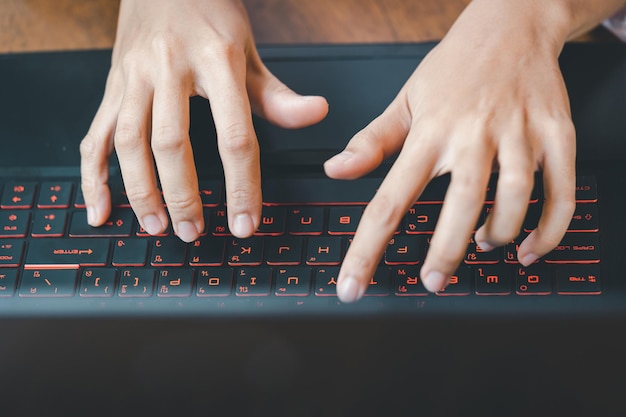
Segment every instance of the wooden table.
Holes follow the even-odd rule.
[[[470,0],[243,0],[248,11],[257,43],[264,44],[399,42],[415,42],[441,39]],[[114,40],[119,0],[0,0],[0,53],[33,51],[111,48]],[[584,36],[582,40],[609,40],[612,36],[600,29]]]

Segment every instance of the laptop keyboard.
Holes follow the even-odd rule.
[[[113,212],[108,222],[98,229],[88,226],[78,180],[74,178],[57,180],[28,178],[3,183],[0,210],[0,311],[28,304],[32,308],[43,305],[44,310],[75,304],[77,309],[129,309],[146,307],[154,309],[225,309],[245,305],[259,309],[280,306],[337,306],[336,279],[340,266],[365,206],[380,180],[366,179],[351,183],[319,179],[297,180],[268,180],[264,187],[265,204],[260,227],[255,236],[245,239],[234,238],[228,231],[222,182],[213,180],[200,182],[206,225],[205,233],[194,243],[184,244],[170,230],[159,236],[149,236],[138,225],[121,185],[112,185]],[[405,216],[391,240],[365,295],[378,301],[377,305],[401,304],[407,299],[514,297],[565,297],[575,295],[597,296],[602,293],[600,273],[600,249],[597,188],[594,176],[579,176],[577,180],[577,207],[566,236],[556,249],[529,268],[522,268],[517,261],[517,246],[536,225],[540,215],[542,198],[540,190],[534,190],[520,238],[491,252],[482,252],[471,239],[463,262],[446,289],[430,295],[420,283],[419,271],[428,249],[445,191],[445,181],[435,181]],[[491,210],[495,193],[493,180],[488,190],[481,223]]]

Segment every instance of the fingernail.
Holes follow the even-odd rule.
[[[233,223],[233,229],[232,231],[235,236],[241,237],[245,237],[250,235],[254,233],[254,226],[252,220],[250,216],[245,214],[240,214],[235,216]]]
[[[485,241],[476,241],[477,246],[479,247],[481,251],[488,252],[494,249],[494,246],[490,244]]]
[[[148,234],[155,235],[161,232],[163,228],[162,223],[156,215],[148,215],[143,218],[142,224],[144,229]]]
[[[186,242],[191,242],[198,238],[199,233],[198,230],[194,224],[188,221],[177,222],[175,229],[176,233],[180,239]]]
[[[539,257],[537,255],[530,253],[521,258],[520,260],[521,264],[525,266],[531,265],[533,263],[537,261]]]
[[[358,281],[351,277],[347,277],[337,282],[337,294],[341,302],[347,303],[351,303],[356,301],[360,299],[364,293],[364,289],[360,286]]]
[[[327,161],[327,163],[336,164],[344,164],[348,162],[353,156],[354,155],[350,152],[348,151],[344,151],[334,156]]]
[[[95,224],[96,216],[97,215],[96,210],[94,207],[89,206],[88,208],[87,206],[87,220],[88,224],[93,225]]]
[[[447,284],[448,280],[448,276],[445,275],[437,271],[431,271],[425,278],[424,276],[423,282],[424,286],[428,291],[432,292],[436,292],[442,290]]]

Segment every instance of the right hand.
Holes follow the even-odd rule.
[[[103,100],[80,148],[82,187],[90,226],[101,226],[111,214],[111,199],[108,185],[109,157],[116,150],[128,198],[141,226],[150,234],[157,234],[167,229],[168,219],[157,183],[157,171],[174,232],[183,240],[189,242],[197,239],[205,227],[189,133],[189,96],[200,95],[209,100],[217,132],[218,146],[224,169],[228,207],[229,228],[236,237],[247,237],[254,233],[259,225],[262,201],[258,145],[251,118],[251,111],[282,127],[297,128],[320,122],[327,114],[328,106],[324,97],[298,95],[283,84],[264,66],[257,52],[243,4],[233,0],[122,0],[115,46]]]

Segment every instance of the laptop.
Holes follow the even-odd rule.
[[[324,122],[304,130],[281,130],[262,120],[255,120],[262,156],[265,207],[257,237],[237,240],[228,232],[222,173],[215,145],[215,134],[205,99],[193,98],[191,109],[191,133],[207,225],[206,236],[186,246],[173,235],[149,237],[139,229],[125,194],[115,159],[110,169],[114,211],[104,228],[87,227],[77,168],[79,164],[78,146],[98,105],[109,63],[109,51],[15,55],[1,58],[2,78],[12,82],[3,95],[1,137],[9,144],[2,156],[2,227],[0,247],[0,315],[56,314],[197,316],[238,314],[384,314],[479,313],[487,311],[568,314],[573,311],[598,312],[623,309],[624,285],[613,268],[619,256],[611,242],[617,241],[621,223],[613,211],[619,208],[619,167],[623,152],[623,119],[615,116],[624,108],[624,57],[590,45],[570,45],[561,57],[571,96],[574,119],[578,129],[577,210],[564,241],[533,268],[524,269],[515,261],[518,241],[486,254],[469,241],[466,257],[447,289],[430,295],[419,282],[419,271],[443,201],[447,178],[436,179],[405,216],[361,302],[346,306],[337,300],[335,284],[339,266],[366,203],[370,200],[390,163],[365,178],[351,182],[326,179],[321,170],[322,162],[342,149],[351,136],[383,110],[432,45],[381,45],[358,47],[265,48],[261,51],[269,68],[288,85],[301,93],[326,95],[332,110]],[[537,182],[521,237],[535,227],[541,207],[541,180]],[[485,205],[485,214],[493,202],[495,182],[491,182]]]
[[[299,415],[319,415],[337,406],[345,412],[383,410],[388,414],[405,409],[400,401],[391,406],[380,398],[418,396],[424,403],[422,409],[455,409],[455,402],[446,402],[446,386],[462,403],[481,391],[462,382],[483,374],[525,384],[535,384],[534,399],[544,400],[553,389],[550,377],[535,381],[531,370],[542,370],[563,384],[563,397],[575,397],[574,408],[597,413],[596,403],[614,377],[598,382],[596,368],[621,369],[618,325],[626,319],[626,284],[622,271],[626,177],[624,170],[626,151],[626,46],[618,44],[568,44],[560,57],[577,130],[577,211],[564,242],[541,262],[536,272],[525,272],[514,260],[515,241],[491,257],[470,249],[448,289],[433,295],[424,291],[418,280],[421,258],[404,263],[389,260],[395,253],[387,251],[365,297],[357,303],[344,306],[334,294],[333,281],[353,229],[338,219],[356,220],[392,162],[359,181],[334,181],[325,177],[320,165],[385,108],[434,43],[418,44],[260,47],[260,52],[269,69],[296,92],[327,96],[331,114],[320,124],[299,130],[283,130],[255,118],[262,155],[264,222],[254,241],[234,239],[225,227],[223,178],[207,103],[199,97],[191,100],[191,135],[208,227],[201,244],[182,245],[174,236],[144,237],[128,207],[115,157],[110,165],[116,207],[109,223],[99,230],[86,227],[79,184],[79,145],[100,102],[110,61],[110,50],[0,55],[0,79],[5,80],[0,99],[0,189],[2,193],[0,253],[0,329],[7,344],[0,344],[0,364],[6,378],[0,385],[9,395],[8,410],[47,410],[46,405],[24,401],[35,391],[63,410],[72,409],[50,400],[74,390],[81,405],[100,401],[102,391],[111,393],[110,400],[92,415],[106,415],[139,405],[158,415],[165,410],[195,411],[210,407],[201,398],[212,398],[214,409],[231,411],[272,410],[276,404]],[[418,242],[422,256],[447,183],[446,177],[435,180],[401,223],[398,236]],[[490,392],[509,398],[501,410],[531,410],[532,398],[520,403],[514,393],[485,380]],[[260,259],[240,263],[235,256],[251,242],[264,248]],[[8,379],[22,378],[26,371],[38,376],[40,385],[24,392]],[[576,378],[585,376],[597,382],[586,388],[591,398],[575,396]],[[140,247],[143,261],[120,261],[127,246]],[[281,246],[299,249],[296,260],[275,259]],[[312,253],[333,246],[340,258],[313,259]],[[532,213],[541,205],[542,192],[538,184],[529,203]],[[162,387],[155,381],[178,382],[178,388],[155,395]],[[247,392],[255,398],[255,407],[247,408],[238,399]],[[321,394],[315,406],[301,408],[311,393]],[[314,217],[322,229],[306,228]],[[501,374],[501,363],[509,364],[509,371]],[[540,355],[543,348],[560,355]],[[590,358],[589,367],[578,359]]]

